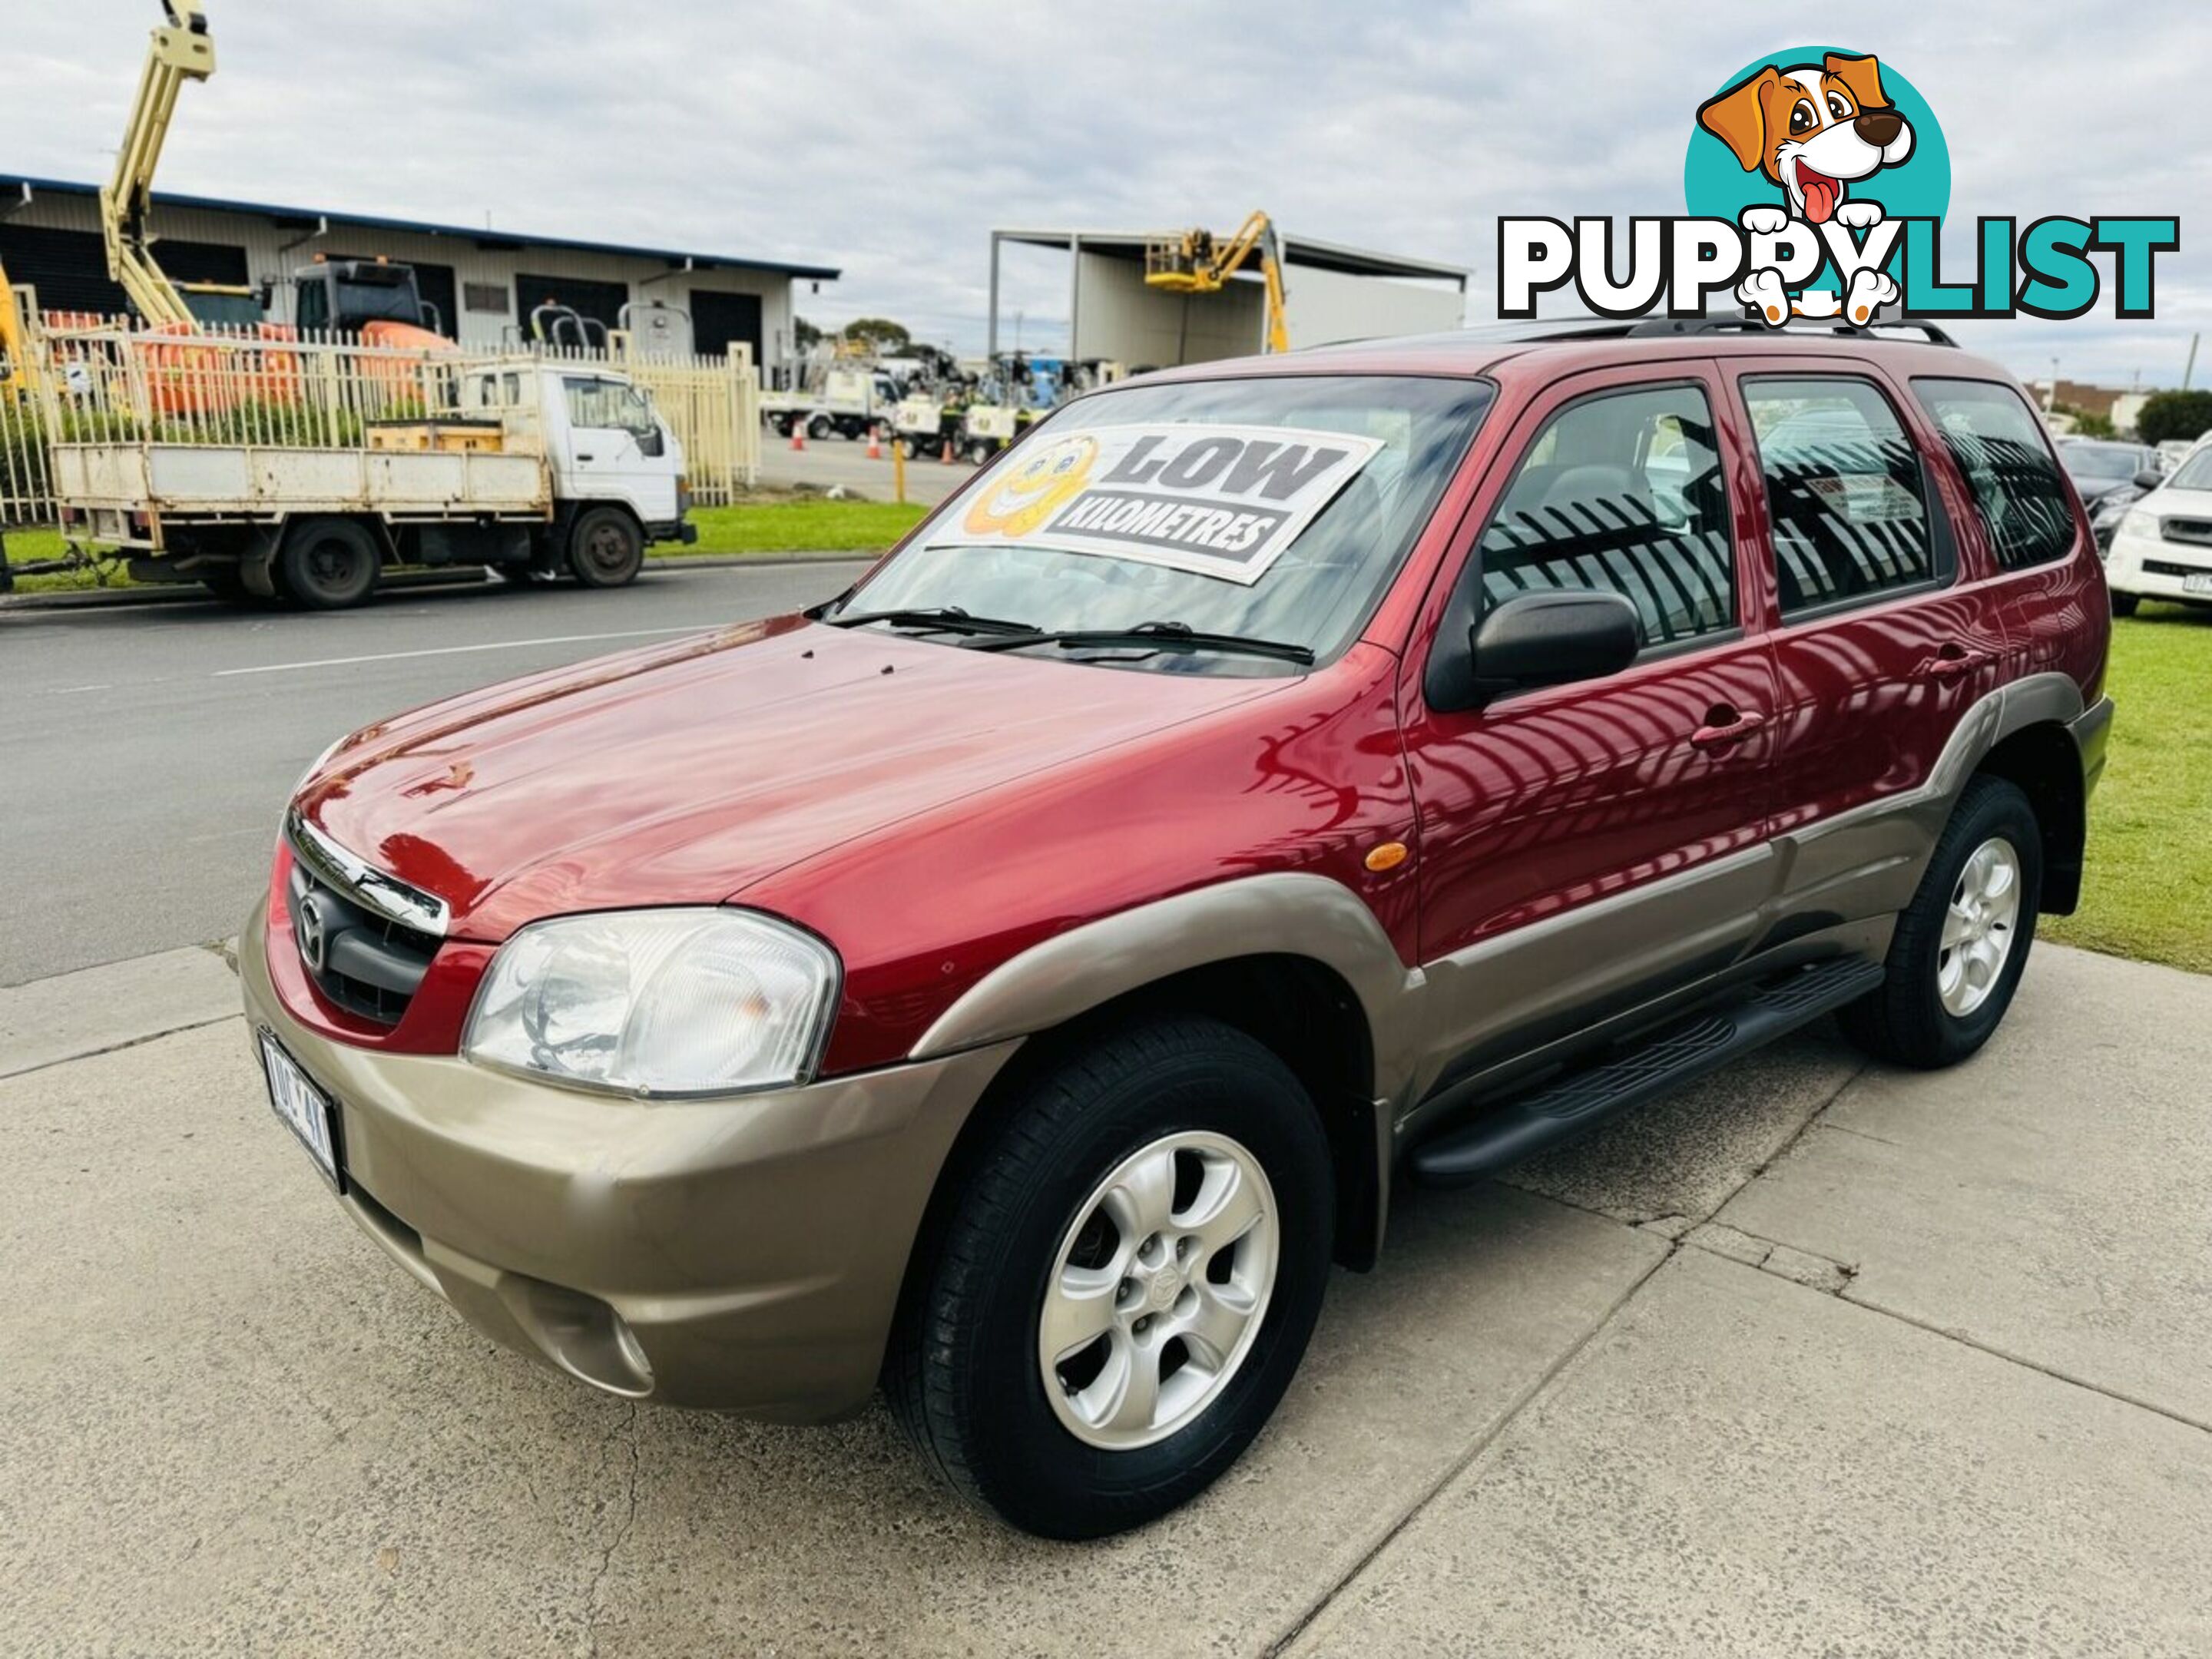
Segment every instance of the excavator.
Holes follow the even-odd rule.
[[[1182,294],[1215,295],[1256,254],[1266,293],[1267,350],[1273,354],[1290,350],[1279,240],[1269,215],[1255,210],[1233,235],[1224,240],[1203,228],[1191,229],[1174,237],[1154,239],[1146,244],[1146,285]]]
[[[214,46],[203,0],[161,0],[167,22],[155,29],[112,176],[100,193],[100,205],[109,272],[148,326],[165,331],[191,331],[205,326],[263,326],[271,295],[268,289],[173,282],[152,252],[156,240],[149,229],[153,182],[180,90],[186,82],[208,81],[216,69]],[[412,268],[383,260],[318,260],[292,276],[296,327],[356,336],[368,344],[418,349],[451,346],[434,308],[422,301]]]

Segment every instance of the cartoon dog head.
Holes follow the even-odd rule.
[[[1912,130],[1883,95],[1877,58],[1829,53],[1820,65],[1779,69],[1770,64],[1698,107],[1699,124],[1729,146],[1745,171],[1760,171],[1783,188],[1790,214],[1816,225],[1830,219],[1850,183],[1905,161],[1913,148]]]

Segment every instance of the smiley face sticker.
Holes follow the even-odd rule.
[[[1075,434],[1042,447],[978,499],[964,518],[964,529],[970,534],[1020,537],[1030,534],[1085,487],[1098,456],[1098,444],[1091,434]]]

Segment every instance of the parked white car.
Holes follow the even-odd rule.
[[[2163,483],[2133,502],[2123,514],[2111,542],[2106,568],[2114,615],[2131,616],[2144,598],[2212,605],[2212,441],[2200,441]]]

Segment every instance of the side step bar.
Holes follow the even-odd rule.
[[[1614,1059],[1569,1073],[1416,1148],[1409,1159],[1413,1175],[1423,1186],[1451,1187],[1471,1183],[1539,1151],[1570,1140],[1615,1114],[1656,1097],[1874,990],[1886,977],[1882,964],[1852,957],[1820,963],[1763,983],[1736,1004],[1698,1013],[1662,1029]]]

